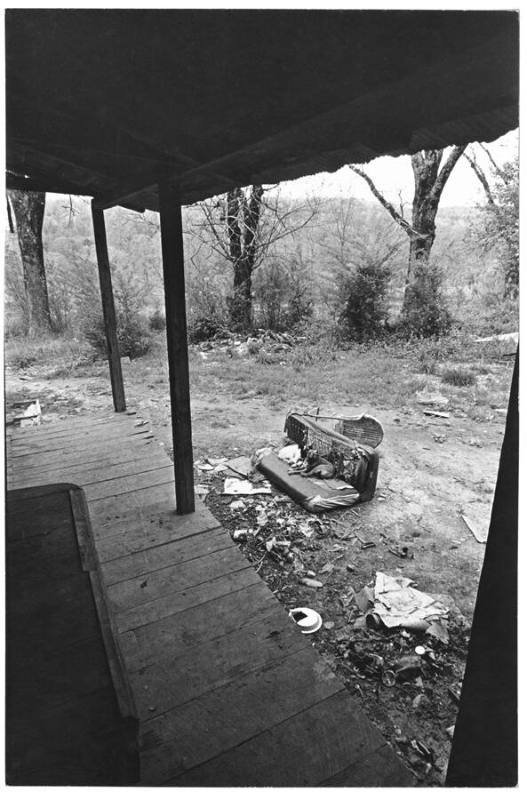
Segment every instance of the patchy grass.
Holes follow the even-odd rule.
[[[461,368],[448,368],[442,372],[442,382],[457,387],[463,387],[475,385],[477,379],[472,371]]]
[[[88,344],[74,337],[58,336],[51,336],[38,338],[15,337],[8,340],[5,346],[5,365],[17,371],[23,371],[34,366],[42,373],[42,377],[64,377],[72,374],[78,366],[85,365],[93,362],[92,351]]]

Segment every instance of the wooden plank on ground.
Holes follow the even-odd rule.
[[[164,713],[202,696],[208,692],[226,685],[246,673],[300,651],[311,649],[311,642],[292,624],[284,624],[285,612],[275,604],[253,614],[252,618],[239,627],[226,633],[216,629],[217,638],[209,638],[197,645],[180,649],[171,657],[164,656],[159,660],[131,674],[130,678],[136,700],[138,714],[141,720],[153,719]],[[171,716],[163,718],[165,722],[171,720]],[[170,729],[166,735],[170,739]]]
[[[146,506],[152,508],[158,507],[161,514],[175,510],[175,495],[174,484],[173,480],[161,485],[121,494],[118,498],[114,496],[89,501],[90,514],[96,537],[115,535],[117,524],[124,521],[125,525],[119,533],[125,532],[130,517],[140,512]]]
[[[130,609],[115,613],[115,623],[120,634],[160,620],[213,599],[217,599],[238,590],[259,582],[260,579],[251,566],[247,565],[245,569],[225,575],[198,585],[186,588],[182,591],[176,591]]]
[[[247,568],[249,563],[243,558],[235,558],[240,553],[235,545],[231,543],[231,547],[183,562],[158,569],[150,573],[119,582],[108,587],[108,595],[113,612],[128,610],[155,599],[199,585],[205,586],[211,580]]]
[[[102,572],[107,586],[139,576],[160,569],[183,563],[192,559],[232,547],[232,541],[222,528],[216,528],[215,530],[198,535],[185,538],[177,542],[169,542],[112,560],[102,567]]]
[[[139,447],[135,442],[133,447],[121,445],[111,451],[103,450],[98,446],[90,449],[80,449],[72,448],[65,452],[55,452],[37,457],[29,456],[10,458],[8,464],[8,481],[19,476],[24,477],[35,472],[45,478],[51,470],[61,469],[65,472],[74,467],[86,468],[93,467],[100,463],[101,472],[106,465],[111,465],[136,460],[142,457],[165,458],[167,463],[171,463],[163,450],[151,439],[142,439]]]
[[[152,505],[147,498],[143,507],[125,511],[117,518],[108,516],[104,517],[91,507],[91,515],[98,539],[97,547],[100,560],[103,562],[138,552],[170,542],[181,541],[188,537],[200,534],[209,530],[218,529],[219,523],[202,503],[196,498],[196,511],[188,515],[177,515],[174,505],[172,485],[165,494],[165,498]],[[121,513],[123,496],[119,497],[119,510]]]
[[[186,648],[197,645],[217,635],[222,635],[237,629],[248,622],[254,622],[260,615],[265,614],[277,601],[263,582],[205,603],[121,635],[120,644],[129,671],[138,670],[160,660],[172,657]]]
[[[89,502],[102,499],[106,497],[112,497],[164,484],[173,478],[173,470],[171,466],[165,466],[153,469],[147,472],[143,472],[125,476],[124,477],[105,480],[83,487],[88,501]]]
[[[104,437],[104,430],[121,428],[125,436],[127,432],[143,426],[136,423],[144,419],[114,414],[110,417],[98,419],[87,417],[76,416],[69,422],[64,421],[60,423],[56,421],[26,428],[14,428],[8,436],[8,441],[18,442],[37,440],[59,436],[67,435],[71,437],[89,431],[100,431]],[[149,420],[144,420],[146,428],[150,425]]]
[[[293,787],[316,786],[328,776],[337,773],[356,764],[385,743],[382,735],[364,716],[357,702],[344,690],[327,698],[296,715],[221,755],[184,773],[168,783],[172,785],[209,787],[244,786]],[[378,777],[372,775],[371,779],[376,781]]]
[[[51,440],[45,439],[39,442],[18,443],[13,441],[10,446],[10,453],[11,457],[29,456],[66,450],[71,446],[71,438],[66,435],[65,437]],[[76,445],[80,448],[92,448],[101,445],[101,439],[105,442],[111,441],[116,443],[120,441],[125,442],[137,440],[140,441],[145,438],[154,436],[148,430],[138,429],[134,432],[124,437],[122,432],[113,428],[102,437],[99,433],[90,432],[75,438]]]
[[[141,728],[141,784],[165,782],[187,770],[220,755],[320,701],[342,690],[342,684],[311,648],[305,648],[282,659],[268,663],[236,678],[230,683],[201,696],[199,702],[191,701],[169,712],[145,722]],[[278,692],[281,702],[276,702]]]
[[[352,786],[361,787],[407,787],[415,785],[415,778],[393,751],[389,744],[386,743],[365,757],[364,758],[325,780],[318,785],[332,787],[348,787]]]
[[[59,463],[55,466],[47,467],[44,473],[41,467],[33,467],[18,471],[12,478],[10,482],[13,488],[22,483],[29,484],[33,483],[45,476],[46,481],[60,481],[66,474],[70,481],[84,488],[90,484],[110,479],[138,473],[171,465],[169,461],[161,452],[153,451],[144,454],[130,453],[128,460],[126,454],[114,456],[112,464],[109,459],[104,465],[98,460],[90,464],[73,465],[65,468],[64,464]]]

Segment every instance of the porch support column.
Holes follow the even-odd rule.
[[[518,409],[518,380],[519,356],[517,352],[488,538],[477,596],[460,703],[446,779],[447,787],[513,787],[518,781],[517,672],[517,595],[519,418]]]
[[[159,202],[166,315],[166,327],[170,390],[176,500],[176,511],[181,514],[191,513],[195,510],[194,495],[193,460],[189,383],[188,351],[185,296],[184,253],[181,208],[179,190],[167,182],[161,182],[159,186]]]
[[[108,252],[104,215],[104,211],[96,208],[92,199],[92,216],[100,286],[110,375],[114,408],[117,413],[126,411],[126,405],[120,356],[118,344],[116,318],[110,266]]]

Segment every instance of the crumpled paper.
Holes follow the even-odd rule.
[[[374,603],[372,612],[378,615],[385,626],[389,628],[399,627],[412,628],[429,626],[434,620],[447,618],[449,610],[445,605],[411,586],[412,582],[409,578],[389,576],[381,572],[377,572],[374,589]]]

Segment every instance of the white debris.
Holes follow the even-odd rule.
[[[300,447],[296,444],[292,444],[284,447],[278,452],[278,458],[290,464],[296,464],[302,458],[301,453]]]
[[[413,588],[411,579],[401,577],[392,577],[377,571],[374,590],[374,602],[373,613],[377,614],[386,627],[390,628],[399,627],[412,627],[419,623],[426,623],[430,624],[435,620],[448,617],[448,608],[428,595]]]
[[[267,481],[264,482],[255,486],[249,481],[235,478],[226,478],[225,480],[223,494],[226,495],[248,495],[271,494],[271,489]]]

